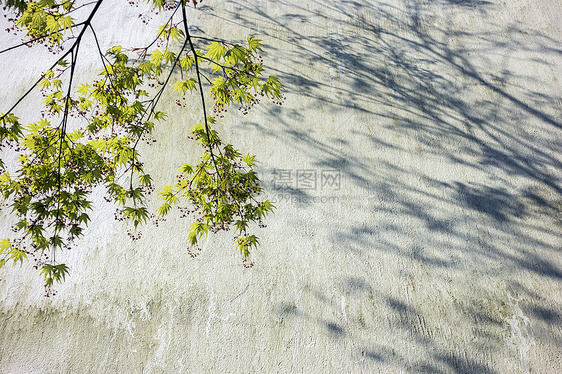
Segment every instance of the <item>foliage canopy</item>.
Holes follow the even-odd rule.
[[[0,267],[11,261],[14,265],[32,257],[45,280],[46,294],[51,294],[54,281],[63,281],[69,270],[65,264],[56,261],[56,253],[83,235],[90,218],[88,214],[93,207],[89,198],[94,188],[104,187],[108,201],[119,203],[118,218],[132,223],[131,237],[137,240],[136,227],[155,216],[147,209],[147,197],[154,190],[152,177],[144,171],[145,162],[139,152],[139,143],[147,141],[158,123],[166,120],[167,115],[158,106],[164,94],[178,95],[177,104],[184,107],[185,96],[193,94],[200,99],[203,115],[199,124],[194,124],[191,138],[203,149],[199,163],[181,165],[175,183],[158,189],[161,205],[155,215],[163,217],[173,208],[187,204],[188,208],[179,209],[194,216],[187,239],[191,255],[195,256],[199,239],[208,233],[234,228],[237,246],[246,263],[251,249],[258,245],[258,238],[248,231],[252,222],[262,225],[263,218],[275,208],[270,202],[259,198],[262,188],[253,168],[256,162],[254,156],[244,155],[232,145],[222,141],[214,127],[216,121],[232,103],[247,111],[265,96],[280,104],[282,100],[282,85],[275,76],[264,76],[261,41],[251,36],[242,44],[191,36],[185,7],[197,5],[197,1],[148,0],[153,12],[167,12],[168,22],[158,28],[154,40],[146,46],[131,48],[115,46],[103,52],[92,22],[104,0],[80,3],[69,0],[3,0],[14,29],[24,34],[24,42],[0,53],[25,45],[43,45],[59,55],[57,61],[40,76],[33,86],[6,111],[0,114],[0,147],[14,149],[17,155],[17,170],[11,174],[0,159],[0,192],[18,221],[13,227],[13,236],[0,241]],[[101,62],[99,78],[91,82],[77,84],[76,67],[81,57],[79,52],[86,31],[93,35]],[[22,124],[14,111],[33,89],[41,89],[44,99],[40,118],[34,123]],[[73,12],[80,8],[88,8],[87,18],[79,22],[73,18]],[[203,89],[208,89],[213,102],[208,108]]]

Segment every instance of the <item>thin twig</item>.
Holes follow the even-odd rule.
[[[186,39],[189,43],[191,51],[194,55],[194,63],[195,63],[197,79],[200,91],[200,97],[201,97],[204,120],[205,129],[209,142],[211,142],[211,136],[207,118],[206,107],[203,89],[201,79],[201,75],[199,67],[198,56],[195,49],[189,32],[189,28],[187,22],[187,17],[185,9],[185,0],[183,0],[181,4],[182,8],[182,14],[184,27],[186,34]],[[218,166],[213,153],[213,148],[210,144],[208,148],[212,160],[220,180],[222,177],[218,169]],[[220,147],[219,150],[220,153]]]
[[[25,46],[39,40],[49,37],[52,33],[50,34],[41,36],[11,47],[9,47],[5,49],[0,51],[0,54],[4,53],[9,51],[20,47]],[[73,26],[71,26],[71,29],[74,28],[84,25],[85,21],[80,23],[76,24]],[[66,30],[65,27],[54,32],[55,33],[57,33]]]
[[[76,40],[69,50],[62,55],[48,70],[52,70],[57,64],[69,55],[76,47],[81,41],[87,27],[91,22],[95,14],[104,0],[98,0],[94,8],[88,17],[88,19],[82,24],[86,26],[81,30],[81,31]],[[13,106],[0,118],[0,122],[3,122],[5,125],[4,118],[16,108],[32,91],[39,83],[45,77],[42,75],[26,92],[23,96],[21,96]]]

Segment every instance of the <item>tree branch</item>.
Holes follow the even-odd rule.
[[[43,39],[49,36],[50,34],[49,35],[45,35],[41,36],[11,47],[9,47],[5,49],[0,51],[0,54],[4,53],[17,48],[31,44],[36,41]],[[79,27],[85,24],[85,22],[81,22],[81,23],[76,24],[70,28],[74,28]],[[65,30],[64,28],[56,31],[55,32],[55,33],[60,32]]]
[[[205,100],[203,91],[201,75],[199,67],[198,56],[195,49],[190,35],[188,26],[187,21],[187,16],[185,10],[185,0],[182,0],[181,7],[182,5],[182,14],[184,27],[186,34],[186,40],[189,42],[190,48],[194,56],[194,60],[196,71],[197,78],[202,104],[204,119],[205,131],[210,143],[211,139],[210,130],[207,117]],[[221,177],[215,158],[212,145],[209,145],[209,152],[219,178]]]
[[[90,24],[95,14],[104,0],[98,0],[95,6],[85,22],[81,23],[85,26],[81,31],[76,40],[69,50],[62,55],[48,70],[52,70],[56,65],[66,57],[79,45],[86,30]],[[10,113],[25,99],[39,83],[44,78],[43,74],[28,90],[24,95],[20,97],[17,101],[0,119],[1,122],[4,122],[4,118]]]

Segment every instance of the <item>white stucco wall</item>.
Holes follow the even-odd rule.
[[[232,109],[221,125],[226,140],[257,156],[268,193],[278,207],[259,234],[262,247],[252,255],[256,266],[245,270],[230,235],[208,237],[202,253],[194,260],[187,255],[185,241],[189,223],[172,215],[164,225],[144,227],[142,239],[133,243],[99,193],[87,236],[65,255],[72,272],[55,297],[44,299],[39,276],[28,267],[0,270],[0,373],[558,373],[562,371],[562,180],[562,82],[562,3],[558,0],[323,1],[205,1],[200,9],[189,14],[193,24],[212,37],[241,39],[253,34],[267,44],[266,63],[286,86],[286,103],[280,107],[266,103],[245,116]],[[148,168],[160,184],[170,183],[179,164],[197,155],[197,149],[184,139],[197,115],[165,103],[171,119],[156,130],[157,145],[143,149]],[[6,109],[53,57],[28,48],[0,55],[1,111]],[[120,0],[104,4],[96,21],[107,44],[140,45],[145,37],[135,12]],[[83,50],[84,74],[91,76],[97,68],[96,54]],[[32,97],[17,114],[31,121],[37,116]],[[295,176],[305,169],[316,175],[316,187]],[[4,232],[9,232],[10,215],[5,210],[0,216]],[[340,177],[340,186],[322,183],[328,175]],[[0,43],[5,47],[19,40],[3,34]],[[280,172],[292,189],[278,190]]]

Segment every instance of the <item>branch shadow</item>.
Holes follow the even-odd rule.
[[[236,23],[258,33],[268,41],[275,63],[271,71],[285,83],[287,96],[295,98],[293,107],[268,109],[275,120],[265,126],[248,120],[243,124],[290,152],[296,151],[313,166],[340,170],[351,192],[342,205],[351,206],[347,215],[326,222],[328,247],[334,252],[356,260],[358,272],[372,276],[379,258],[417,268],[418,289],[428,289],[434,281],[447,291],[462,288],[464,299],[442,295],[441,302],[455,300],[454,310],[483,346],[460,343],[466,350],[453,351],[433,332],[454,321],[451,315],[440,320],[430,319],[425,305],[417,305],[391,292],[374,291],[373,279],[333,274],[340,293],[361,301],[373,294],[380,305],[371,307],[393,317],[388,329],[410,334],[413,344],[431,352],[423,360],[411,362],[404,346],[377,343],[373,349],[355,333],[360,323],[324,320],[320,312],[279,305],[276,314],[313,322],[340,339],[350,339],[363,346],[355,356],[384,365],[394,362],[418,372],[502,373],[501,364],[484,361],[489,353],[500,355],[508,324],[497,303],[512,290],[525,301],[522,308],[532,321],[546,330],[560,321],[562,306],[547,297],[548,290],[561,288],[562,266],[559,257],[562,243],[561,112],[562,96],[549,79],[560,65],[562,51],[558,40],[545,32],[517,21],[491,26],[492,15],[503,12],[494,2],[473,0],[444,0],[436,2],[383,2],[351,1],[331,2],[318,0],[300,4],[282,0],[266,7],[234,0],[234,10],[223,17],[224,21],[239,13]],[[486,21],[485,27],[457,27],[463,16],[473,25]],[[543,343],[551,347],[561,337],[553,330]],[[317,122],[332,118],[335,124],[324,127]],[[541,290],[528,286],[535,281],[547,289]],[[488,301],[494,305],[493,311],[486,310]],[[334,308],[329,302],[321,301],[328,308]],[[318,124],[303,128],[302,123]]]

